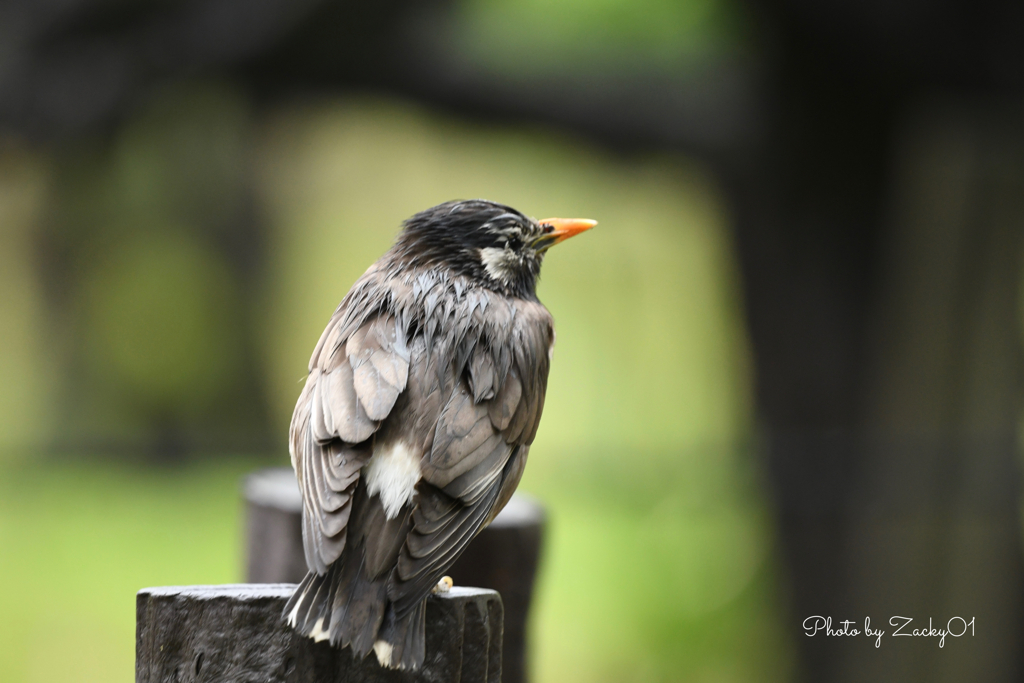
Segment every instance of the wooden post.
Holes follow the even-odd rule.
[[[372,654],[364,659],[355,659],[348,648],[341,649],[300,636],[283,622],[282,612],[295,584],[242,584],[232,585],[146,588],[137,594],[136,683],[181,683],[224,681],[235,683],[500,683],[503,610],[500,596],[493,590],[455,587],[447,594],[429,597],[426,612],[426,658],[423,668],[415,672],[382,669]]]
[[[504,610],[503,683],[522,683],[526,682],[526,626],[543,536],[545,517],[543,507],[528,497],[517,494],[491,524],[469,546],[449,572],[457,586],[480,586],[496,590],[501,594]],[[266,468],[246,477],[243,488],[247,506],[247,565],[246,580],[254,583],[299,582],[306,574],[301,535],[301,499],[291,468]]]
[[[293,472],[289,467],[265,468],[249,475],[244,479],[243,492],[246,503],[246,581],[252,583],[298,583],[303,579],[307,571],[304,555],[301,528],[302,499]]]
[[[501,595],[505,615],[502,683],[525,683],[528,679],[527,668],[527,623],[543,536],[545,517],[543,508],[529,497],[515,495],[491,524],[474,539],[449,572],[456,585],[485,587],[497,590]]]

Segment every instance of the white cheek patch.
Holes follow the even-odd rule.
[[[398,441],[379,445],[363,471],[369,496],[379,495],[387,520],[397,517],[403,506],[411,502],[416,492],[415,486],[421,477],[418,455],[403,442]]]
[[[512,280],[515,270],[517,259],[515,254],[508,249],[493,247],[480,248],[480,257],[486,271],[490,277],[502,283],[506,283]]]

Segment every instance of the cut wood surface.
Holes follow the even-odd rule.
[[[177,683],[211,681],[231,681],[235,683],[421,683],[499,683],[501,678],[501,657],[503,610],[500,596],[493,590],[455,587],[447,594],[429,596],[426,615],[426,658],[423,668],[416,672],[382,669],[373,656],[357,661],[348,650],[299,636],[282,620],[282,611],[295,586],[291,584],[237,584],[229,585],[146,588],[137,593],[136,683]]]

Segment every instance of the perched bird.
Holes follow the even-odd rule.
[[[305,385],[297,402],[290,428],[290,454],[303,498],[302,530],[308,573],[289,601],[284,616],[302,635],[348,647],[360,658],[373,650],[384,667],[419,669],[425,654],[425,599],[475,535],[499,513],[519,483],[542,414],[554,334],[552,317],[536,296],[536,283],[546,249],[596,225],[587,219],[532,219],[507,206],[483,200],[446,202],[408,218],[393,247],[358,279],[334,313],[313,352]]]

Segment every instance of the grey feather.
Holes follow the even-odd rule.
[[[489,350],[478,345],[469,364],[468,379],[474,402],[478,403],[494,398],[494,388],[498,383],[493,358]]]
[[[522,393],[522,386],[517,372],[513,367],[507,375],[504,382],[494,398],[488,405],[488,410],[490,419],[495,428],[503,432],[507,429],[518,407]]]
[[[398,396],[405,388],[408,376],[409,352],[404,337],[398,329],[394,317],[389,316],[376,319],[362,326],[348,339],[346,350],[354,375],[354,389],[369,419],[383,420],[390,412]]]
[[[323,441],[338,438],[347,443],[353,444],[365,441],[377,430],[379,424],[368,415],[358,398],[354,384],[353,371],[349,363],[340,363],[334,371],[321,375],[317,386],[324,385],[314,399],[313,407],[314,413],[319,410],[330,414],[330,422],[323,421],[332,428],[328,433],[326,439],[318,438]]]

